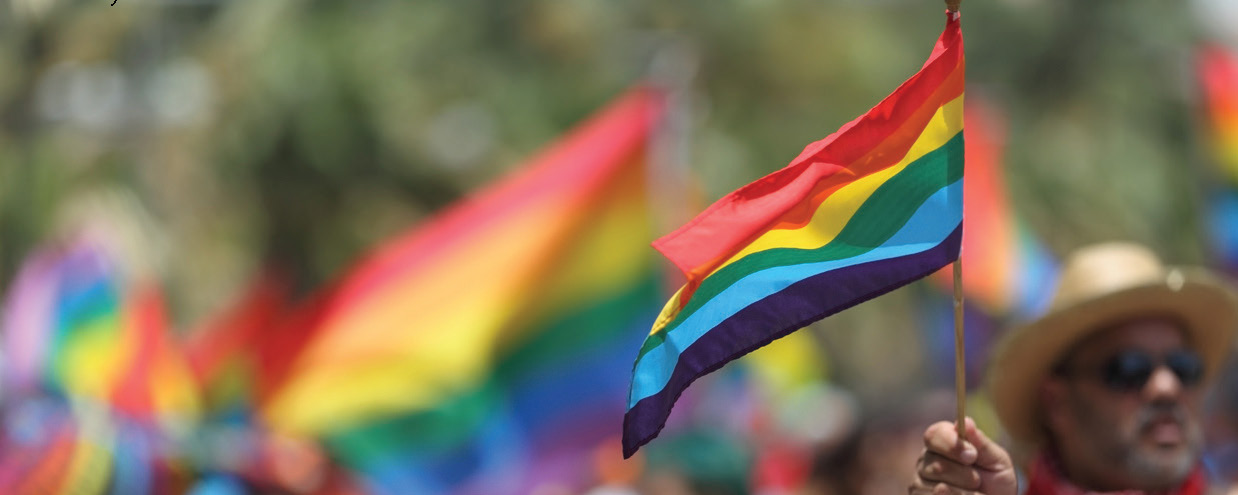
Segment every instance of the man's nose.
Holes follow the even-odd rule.
[[[1175,373],[1166,366],[1162,365],[1157,367],[1153,372],[1144,389],[1144,393],[1151,399],[1177,398],[1183,390],[1183,385]]]

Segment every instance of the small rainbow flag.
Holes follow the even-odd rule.
[[[195,421],[198,413],[198,392],[186,362],[169,330],[161,296],[152,284],[127,283],[104,243],[85,238],[34,253],[21,270],[10,291],[3,315],[7,384],[18,397],[48,391],[109,406],[114,411],[135,420],[179,427]]]
[[[629,456],[659,433],[680,393],[694,380],[755,349],[815,321],[895,289],[938,270],[958,258],[962,228],[964,52],[957,14],[947,14],[947,25],[924,67],[874,108],[830,136],[807,147],[791,164],[722,198],[683,227],[653,244],[687,275],[688,282],[665,305],[635,362],[623,433],[624,456]]]
[[[1200,49],[1198,57],[1198,67],[1209,126],[1218,164],[1234,185],[1238,183],[1238,54],[1227,48],[1217,45],[1210,45]]]
[[[161,296],[153,284],[129,284],[104,240],[83,235],[67,242],[40,249],[31,255],[9,289],[3,317],[6,399],[6,422],[21,425],[25,416],[60,418],[61,430],[43,440],[28,431],[8,434],[28,439],[0,447],[0,484],[13,493],[163,493],[159,480],[178,478],[168,468],[180,453],[167,447],[198,420],[198,392],[174,336],[169,333]],[[154,453],[150,445],[157,442],[162,447]]]
[[[1215,254],[1229,271],[1238,271],[1238,52],[1219,44],[1210,44],[1199,49],[1197,56],[1197,69],[1200,82],[1202,108],[1213,152],[1213,162],[1227,180],[1224,186],[1212,189],[1208,200],[1210,240]]]

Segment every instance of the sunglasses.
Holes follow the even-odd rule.
[[[1191,387],[1197,385],[1202,381],[1205,369],[1202,357],[1196,352],[1185,350],[1173,351],[1161,357],[1155,357],[1145,351],[1129,350],[1117,353],[1102,363],[1096,370],[1103,384],[1112,390],[1126,392],[1142,390],[1157,368],[1163,365],[1173,373],[1184,387]],[[1066,375],[1069,370],[1060,369],[1058,373]]]

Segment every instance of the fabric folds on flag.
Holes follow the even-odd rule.
[[[874,108],[826,138],[808,146],[791,164],[720,199],[689,223],[653,244],[685,273],[688,281],[663,308],[635,361],[623,433],[624,456],[629,456],[659,433],[678,397],[692,381],[755,349],[815,321],[895,289],[938,270],[958,258],[962,228],[964,54],[958,15],[948,14],[947,25],[924,67]]]

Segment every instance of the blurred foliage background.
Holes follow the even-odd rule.
[[[168,291],[173,321],[185,329],[228,302],[263,267],[276,266],[290,274],[303,294],[332,279],[368,248],[503,173],[643,76],[666,47],[687,47],[696,57],[688,160],[708,201],[786,164],[805,144],[821,138],[877,102],[920,65],[942,25],[942,3],[934,0],[631,0],[496,0],[327,2],[307,0],[116,0],[12,0],[0,9],[0,280],[10,280],[26,252],[82,217],[123,209],[140,242],[132,265],[156,274]],[[963,6],[968,52],[968,95],[984,95],[1004,109],[1008,120],[1007,177],[1016,211],[1057,255],[1091,241],[1121,238],[1146,242],[1176,262],[1208,261],[1199,213],[1201,188],[1216,180],[1201,141],[1191,54],[1219,12],[1234,12],[1221,0],[1188,3],[1147,0],[967,0]],[[866,391],[879,396],[908,385],[925,364],[918,347],[889,345],[918,334],[905,290],[820,324],[825,339],[839,341],[841,376],[865,362],[897,363],[902,368]]]

